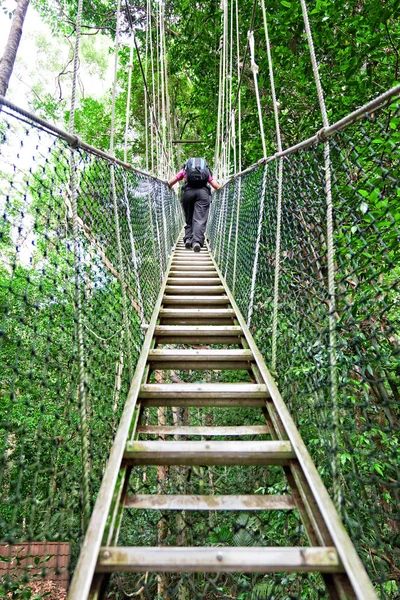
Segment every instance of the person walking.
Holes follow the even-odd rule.
[[[194,252],[200,252],[201,248],[204,244],[204,236],[209,213],[211,197],[211,191],[210,186],[216,190],[220,189],[220,185],[214,180],[211,172],[204,158],[189,158],[186,162],[184,168],[171,178],[168,184],[170,189],[179,181],[184,180],[185,183],[182,189],[182,204],[186,220],[185,233],[183,240],[187,249],[192,248]]]

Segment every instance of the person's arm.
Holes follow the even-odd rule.
[[[213,189],[218,190],[219,190],[221,186],[215,181],[216,180],[211,179],[210,184],[213,188]]]
[[[178,182],[178,178],[179,177],[175,176],[173,177],[168,181],[168,185],[170,189]]]
[[[180,171],[173,177],[168,181],[168,185],[170,189],[179,181],[183,180],[185,176],[185,172],[183,168],[181,171]]]

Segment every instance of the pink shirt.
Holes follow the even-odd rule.
[[[186,173],[185,169],[180,170],[176,176],[177,181],[182,181],[180,180],[185,179],[186,182]],[[211,183],[212,180],[213,182],[213,178],[210,174],[208,178],[208,183]]]

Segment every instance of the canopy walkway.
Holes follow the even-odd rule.
[[[29,553],[35,542],[58,542],[70,542],[72,566],[85,533],[70,592],[71,599],[104,597],[112,573],[111,585],[144,598],[193,598],[258,597],[363,598],[396,597],[396,523],[399,495],[397,426],[398,420],[398,212],[390,205],[398,184],[398,148],[391,140],[393,126],[399,119],[397,88],[330,129],[333,176],[336,299],[332,338],[325,217],[325,180],[321,136],[261,162],[235,177],[215,194],[208,226],[208,247],[197,255],[183,248],[180,240],[183,218],[177,197],[164,182],[91,147],[2,99],[3,252],[1,293],[3,299],[2,484],[1,526],[6,577],[13,579],[12,559],[22,542]],[[276,164],[281,161],[285,211],[278,213]],[[66,574],[60,554],[47,569],[56,578]],[[70,185],[72,173],[76,188],[75,203]]]
[[[124,571],[169,573],[192,572],[291,572],[314,571],[322,574],[331,598],[375,598],[374,590],[346,533],[325,488],[244,320],[213,259],[207,249],[196,255],[179,242],[173,254],[147,333],[95,508],[86,535],[69,596],[72,600],[101,597],[107,573]],[[203,546],[127,547],[118,546],[119,530],[124,510],[175,511],[298,511],[309,542],[308,547],[207,547]],[[132,468],[139,466],[234,466],[281,466],[285,474],[291,495],[251,495],[129,494]],[[144,410],[149,407],[226,407],[232,409],[245,406],[264,413],[265,425],[225,426],[193,426],[188,416],[183,426],[142,425]],[[213,370],[246,372],[243,383],[150,383],[153,371],[209,371]],[[191,346],[202,343],[207,349],[171,349],[170,344]],[[240,349],[212,349],[221,345],[240,345]],[[215,437],[236,437],[235,441],[213,441]],[[242,441],[249,436],[253,436],[253,441]],[[247,383],[249,373],[254,383]],[[184,440],[199,437],[202,441]],[[249,492],[254,488],[249,480]],[[159,440],[148,440],[155,435]]]
[[[215,165],[223,184],[213,198],[207,230],[207,247],[196,255],[182,245],[183,216],[178,196],[166,185],[173,159],[163,4],[157,2],[157,51],[153,58],[151,25],[145,42],[151,57],[152,86],[148,85],[135,34],[132,38],[129,74],[135,45],[145,88],[146,163],[158,176],[133,167],[127,160],[131,76],[128,84],[125,144],[115,153],[115,115],[121,1],[117,7],[116,44],[109,154],[86,143],[75,134],[74,117],[82,6],[79,0],[70,121],[68,133],[0,96],[1,213],[0,242],[1,363],[0,408],[0,594],[27,593],[26,584],[49,576],[62,588],[72,579],[68,599],[123,598],[178,600],[394,599],[399,596],[400,414],[399,207],[399,85],[336,122],[329,124],[305,3],[301,1],[323,128],[288,149],[282,146],[265,7],[261,1],[276,129],[276,153],[267,156],[254,47],[254,5],[241,70],[238,4],[223,2]],[[240,86],[248,53],[256,98],[263,158],[242,172]],[[234,22],[236,27],[237,93],[232,89]],[[161,72],[157,98],[154,83],[154,63]],[[151,3],[147,3],[146,21],[152,24]],[[129,26],[134,33],[132,17],[126,2]]]

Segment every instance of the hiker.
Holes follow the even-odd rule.
[[[178,181],[185,180],[182,190],[182,204],[186,219],[185,234],[183,240],[187,249],[193,248],[193,252],[199,252],[204,243],[204,237],[209,211],[211,195],[210,184],[216,191],[221,187],[213,178],[211,172],[204,158],[189,158],[186,162],[184,168],[167,183],[171,189]]]

